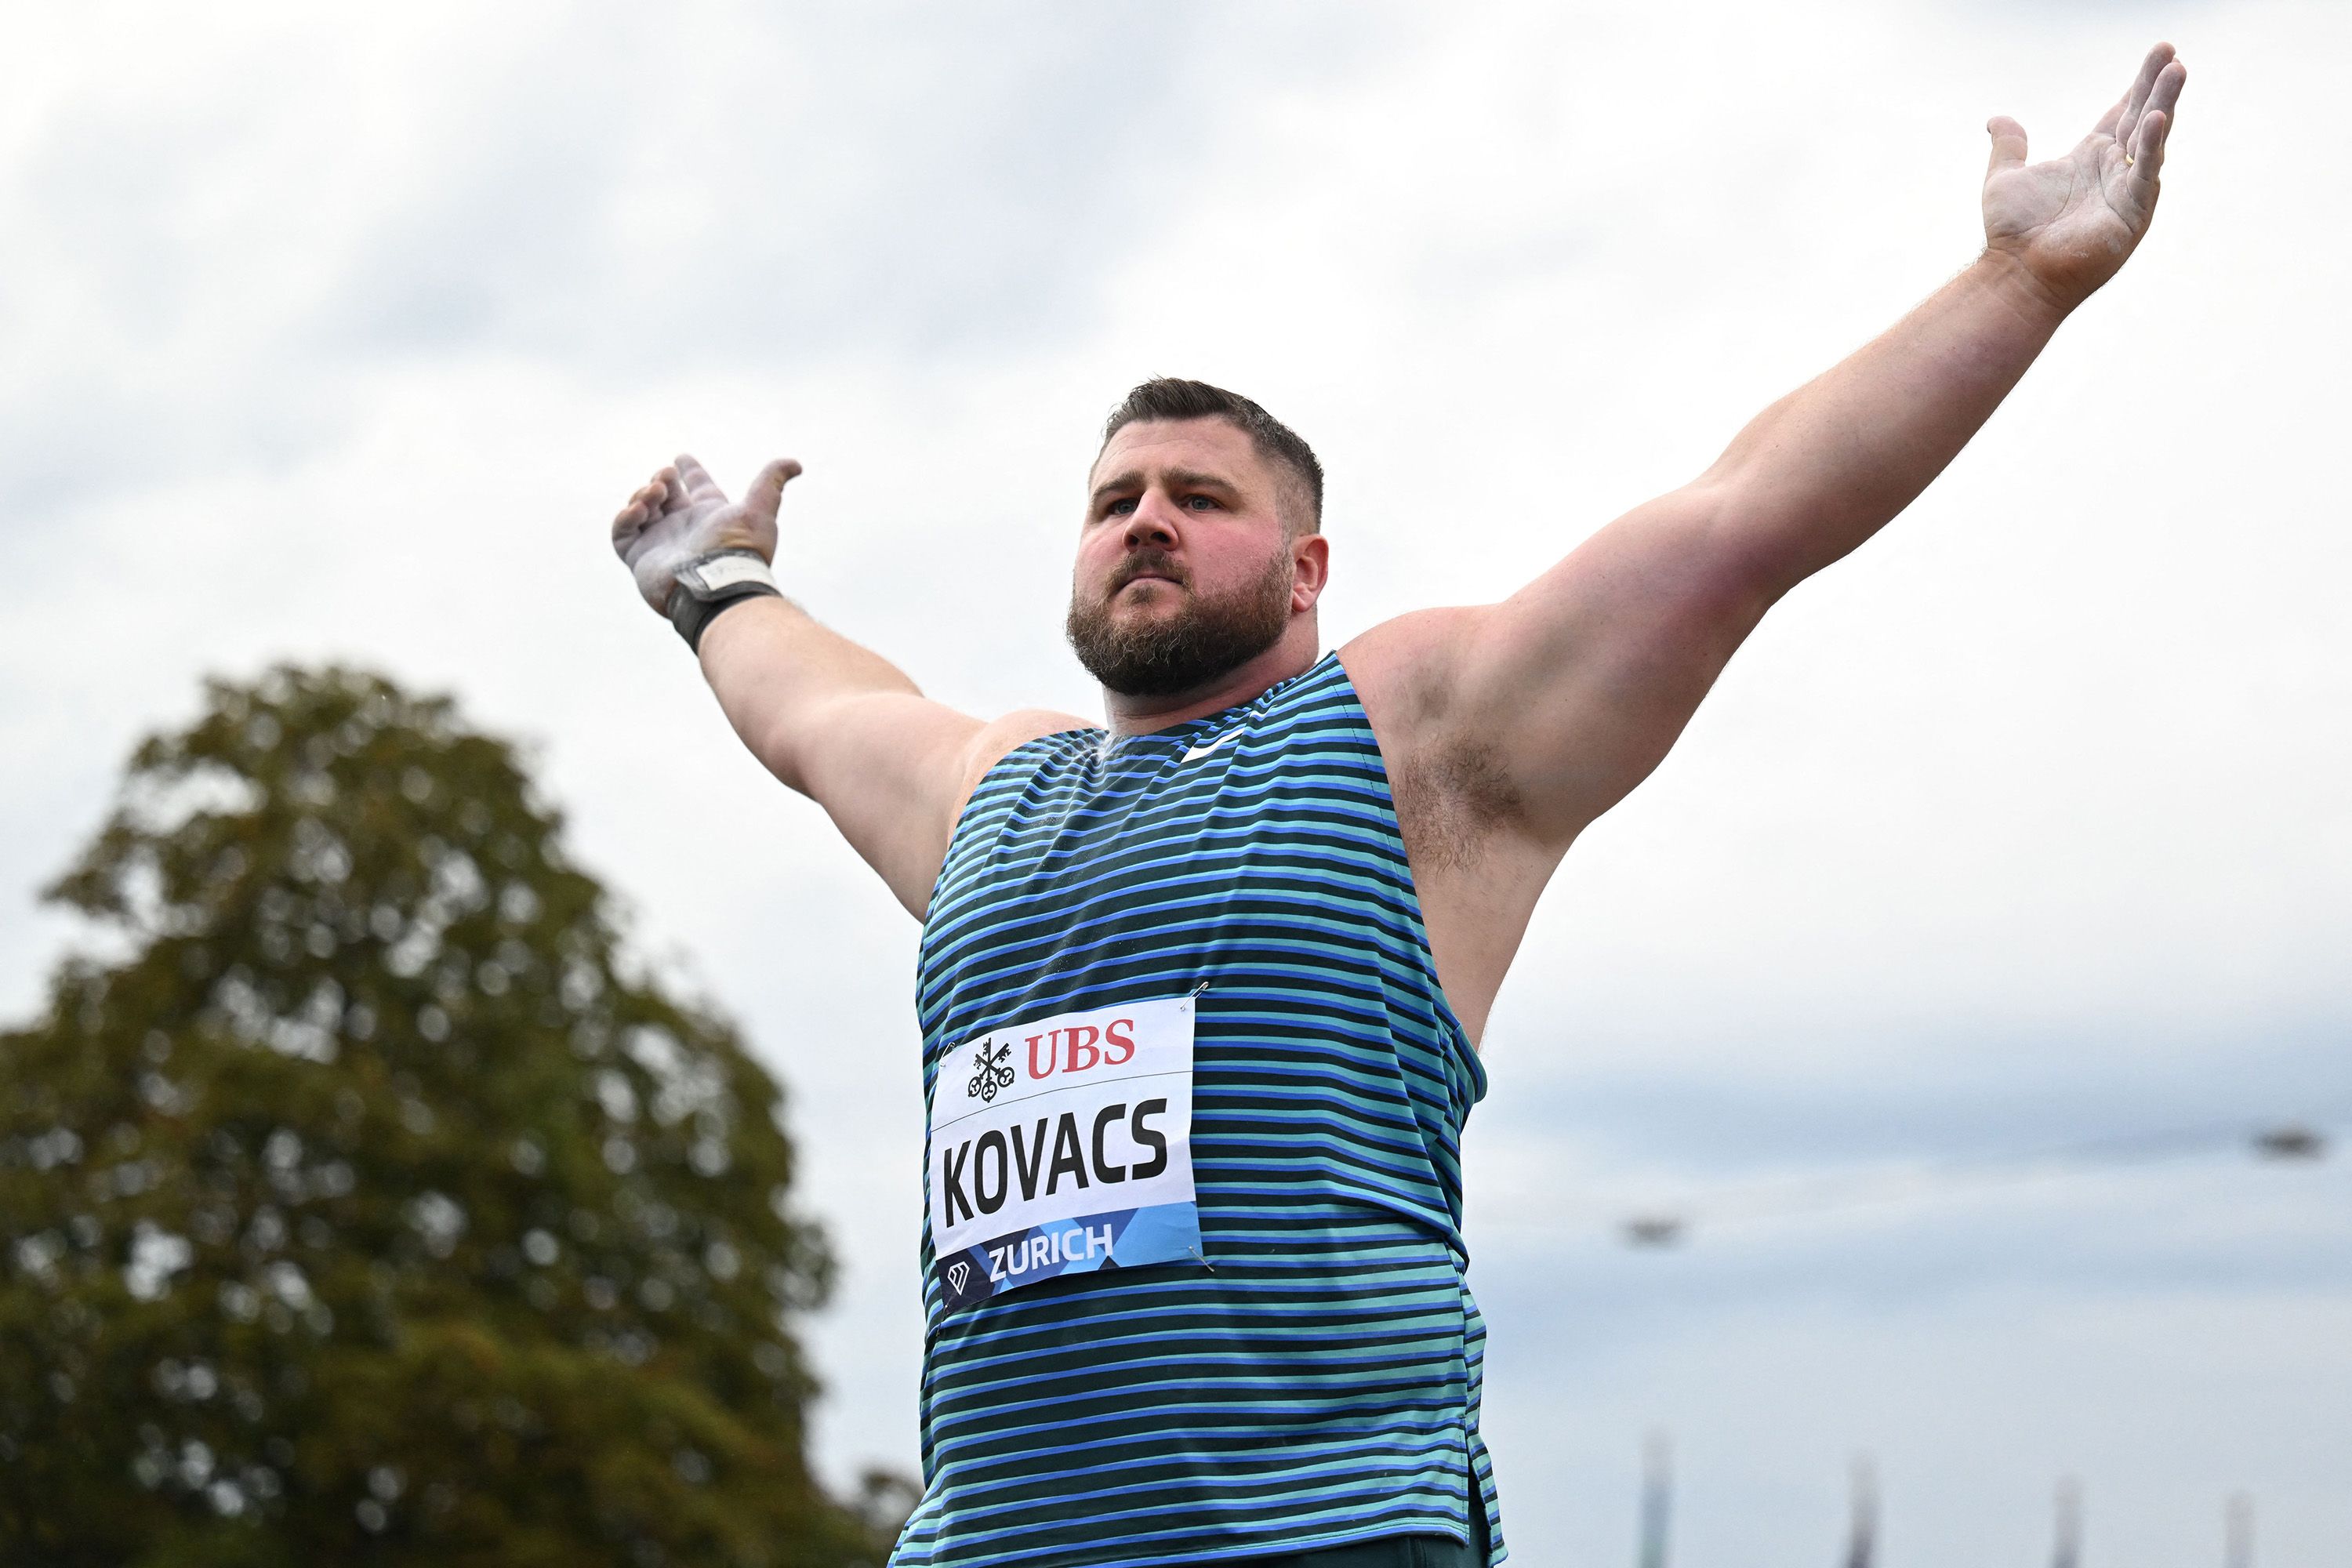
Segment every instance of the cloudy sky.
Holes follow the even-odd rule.
[[[133,739],[194,712],[200,676],[334,657],[459,695],[477,721],[530,740],[582,857],[626,896],[640,940],[737,1016],[793,1091],[807,1192],[847,1260],[839,1302],[811,1331],[830,1386],[818,1436],[828,1473],[912,1460],[920,1112],[908,990],[915,929],[824,826],[740,753],[671,632],[636,603],[603,533],[627,490],[681,447],[737,484],[769,455],[800,457],[779,566],[809,607],[961,706],[1095,705],[1057,636],[1084,468],[1101,411],[1146,374],[1196,374],[1248,391],[1303,430],[1330,468],[1331,641],[1408,607],[1506,594],[1618,511],[1696,473],[1749,414],[1881,328],[1973,255],[1986,116],[2016,114],[2046,156],[2086,129],[2155,37],[2174,39],[2193,72],[2155,234],[1940,483],[1885,537],[1775,612],[1658,775],[1579,845],[1535,924],[1486,1041],[1496,1085],[1470,1131],[1474,1276],[1494,1328],[1488,1422],[1519,1562],[1603,1563],[1630,1553],[1643,1435],[1673,1436],[1681,1563],[1820,1564],[1837,1548],[1848,1461],[1875,1457],[1891,1562],[1950,1568],[2046,1553],[2053,1484],[2081,1478],[2095,1563],[2214,1562],[2228,1495],[2252,1496],[2265,1564],[2352,1556],[2352,1161],[2265,1166],[2226,1145],[2228,1131],[2293,1118],[2352,1129],[2352,541],[2332,467],[2346,408],[2341,74],[2352,15],[2337,4],[1323,5],[59,5],[12,13],[12,91],[0,100],[0,1016],[23,1015],[74,929],[32,897],[96,824]],[[2215,1137],[2168,1161],[2013,1158],[2176,1129]],[[1685,1247],[1631,1253],[1611,1227],[1647,1211],[1696,1216]],[[757,848],[703,859],[692,828]]]

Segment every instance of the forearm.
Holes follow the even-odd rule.
[[[1710,497],[1717,527],[1769,599],[1853,550],[1908,505],[1956,456],[2019,380],[2063,321],[2065,311],[2015,263],[1988,253],[1864,349],[1765,410],[1741,432],[1696,487]]]
[[[818,736],[845,701],[871,695],[920,696],[913,681],[885,658],[820,625],[786,598],[760,597],[731,606],[711,622],[699,641],[699,662],[706,679],[740,738],[782,782],[804,794],[818,794],[811,765]]]

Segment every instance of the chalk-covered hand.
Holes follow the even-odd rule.
[[[614,550],[631,570],[641,595],[656,613],[666,615],[679,566],[721,551],[750,551],[772,563],[778,536],[778,510],[785,485],[803,470],[797,460],[777,459],[762,467],[741,501],[731,501],[693,457],[682,455],[636,490],[614,520],[612,536]]]
[[[2069,153],[2058,159],[2028,164],[2026,132],[2018,121],[2002,115],[1989,121],[1992,157],[1982,191],[1988,252],[2015,259],[2054,304],[2070,310],[2111,278],[2133,251],[2149,226],[2158,195],[2158,175],[2187,71],[2169,44],[2158,44],[2148,52],[2126,94]]]

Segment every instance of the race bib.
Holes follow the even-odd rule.
[[[1195,1002],[1185,996],[1059,1015],[991,1033],[944,1054],[932,1096],[929,1199],[937,1280],[944,1304],[951,1310],[1062,1274],[1201,1258],[1190,1141]]]

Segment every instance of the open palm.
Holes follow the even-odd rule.
[[[1991,161],[1982,191],[1988,250],[2013,257],[2063,307],[2072,308],[2114,275],[2147,232],[2158,195],[2158,174],[2186,70],[2168,44],[2158,44],[2145,58],[2128,92],[2070,153],[2061,158],[2028,164],[2026,132],[2015,120],[1997,116],[1987,125],[1992,139]]]
[[[642,595],[657,613],[665,613],[678,566],[720,551],[746,551],[772,563],[778,536],[778,511],[784,486],[803,470],[798,461],[780,458],[762,467],[741,501],[731,501],[698,460],[683,454],[638,489],[615,518],[611,531],[614,548],[632,572]]]

